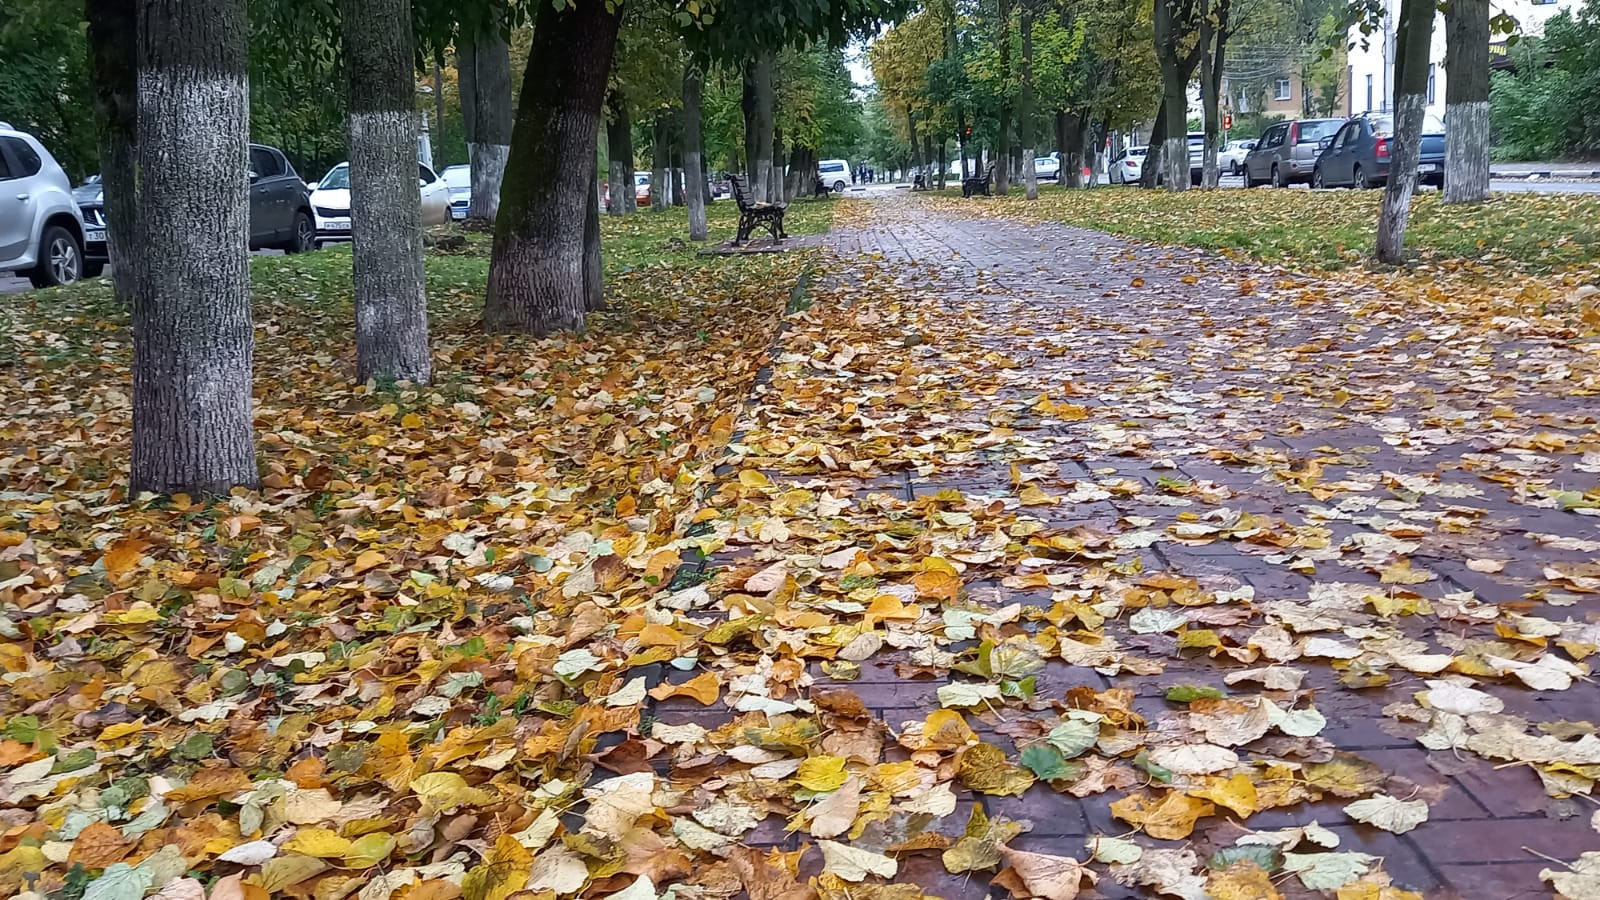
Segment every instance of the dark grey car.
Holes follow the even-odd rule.
[[[1296,120],[1277,124],[1267,129],[1255,148],[1244,159],[1246,187],[1268,184],[1278,187],[1285,187],[1298,182],[1310,182],[1322,140],[1335,134],[1347,120],[1329,118]]]
[[[295,253],[314,249],[315,227],[312,217],[307,187],[281,151],[264,145],[250,144],[249,151],[250,248],[255,249],[270,248]],[[106,219],[101,186],[97,175],[73,191],[85,221],[85,256],[91,274],[98,273],[109,259],[106,237]]]
[[[1368,188],[1386,184],[1389,175],[1393,145],[1393,116],[1385,114],[1362,116],[1352,119],[1331,138],[1325,140],[1313,174],[1313,188],[1345,187]],[[1419,182],[1443,187],[1445,154],[1445,124],[1430,114],[1425,119],[1418,166]]]

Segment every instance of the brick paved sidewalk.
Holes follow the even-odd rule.
[[[1081,537],[1083,551],[1037,567],[967,568],[963,596],[990,610],[1021,604],[1012,632],[1059,624],[1062,606],[1110,579],[1176,595],[1190,589],[1241,601],[1193,608],[1187,630],[1216,632],[1221,646],[1181,645],[1173,630],[1132,629],[1120,615],[1103,625],[1129,662],[1075,665],[1051,656],[1037,676],[1037,697],[1058,701],[1074,688],[1127,689],[1150,728],[1184,709],[1165,695],[1176,684],[1255,694],[1256,684],[1225,685],[1223,676],[1248,668],[1265,623],[1321,615],[1333,620],[1320,634],[1344,642],[1403,634],[1430,652],[1480,659],[1524,647],[1529,660],[1595,619],[1593,565],[1600,521],[1559,491],[1592,491],[1600,480],[1593,350],[1534,330],[1474,328],[1211,255],[1128,244],[1108,235],[1058,226],[966,219],[895,197],[856,205],[859,226],[838,231],[817,309],[787,334],[770,381],[759,387],[719,498],[725,539],[704,567],[714,598],[747,592],[750,574],[811,548],[822,554],[843,544],[777,509],[793,536],[757,539],[738,472],[761,470],[780,487],[851,498],[854,521],[843,542],[951,552],[916,522],[941,509],[946,523],[1005,514],[1044,534]],[[1418,743],[1429,722],[1414,698],[1434,676],[1337,657],[1289,662],[1306,673],[1298,690],[1266,692],[1284,706],[1315,707],[1327,723],[1310,739],[1269,738],[1239,753],[1314,763],[1348,753],[1378,766],[1384,794],[1427,801],[1428,821],[1400,836],[1349,820],[1341,796],[1271,808],[1242,819],[1220,808],[1185,840],[1134,839],[1150,848],[1191,848],[1201,862],[1245,833],[1320,822],[1340,837],[1339,850],[1374,854],[1395,886],[1433,897],[1551,897],[1538,873],[1600,846],[1591,818],[1599,805],[1583,793],[1553,797],[1532,764],[1501,764],[1465,749],[1432,751]],[[1009,847],[1083,859],[1087,835],[1127,836],[1134,828],[1110,809],[1130,788],[1079,797],[1039,781],[1016,798],[975,792],[957,784],[957,807],[935,830],[959,838],[973,807],[1032,826]],[[928,664],[918,648],[887,646],[852,670],[810,659],[801,694],[846,689],[860,695],[893,752],[895,737],[939,707],[938,688],[972,679]],[[1533,690],[1493,674],[1475,679],[1514,716],[1568,738],[1592,732],[1600,695],[1586,677],[1564,690]],[[994,870],[950,875],[936,853],[900,853],[897,880],[946,898],[987,896]],[[979,737],[1015,758],[1029,737],[1027,703],[967,715]],[[656,722],[717,727],[735,714],[677,697],[654,704]],[[772,815],[744,843],[795,848],[812,839]],[[1149,888],[1120,885],[1097,864],[1101,879],[1083,897],[1155,896]],[[1283,896],[1321,896],[1278,872],[1272,879]],[[838,456],[831,471],[807,440]],[[956,641],[944,650],[969,654],[976,641]],[[1082,621],[1056,631],[1083,641]],[[1559,638],[1542,622],[1571,623]]]

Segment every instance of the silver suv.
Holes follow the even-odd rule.
[[[1345,123],[1345,119],[1324,118],[1295,120],[1274,125],[1265,131],[1255,147],[1244,158],[1244,172],[1246,187],[1270,184],[1275,187],[1286,187],[1296,182],[1311,182],[1322,139],[1332,137]]]
[[[0,122],[0,272],[15,272],[26,277],[38,288],[76,282],[84,273],[82,216],[73,196],[69,178],[47,150],[34,137]]]

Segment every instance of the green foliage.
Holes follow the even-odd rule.
[[[1569,156],[1591,156],[1600,152],[1600,122],[1593,114],[1600,105],[1600,0],[1588,0],[1576,13],[1564,11],[1546,23],[1543,38],[1519,40],[1512,48],[1515,71],[1493,73],[1491,85],[1491,122],[1498,156],[1539,159]]]
[[[4,13],[0,13],[0,120],[32,134],[48,149],[75,182],[99,170],[97,140],[88,77],[82,4],[52,0],[8,0]]]

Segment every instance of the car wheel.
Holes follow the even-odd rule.
[[[1236,177],[1241,174],[1241,165],[1236,161],[1230,163],[1229,172],[1230,175]]]
[[[843,193],[847,187],[842,180],[834,182],[833,189],[835,193]]]
[[[30,274],[30,280],[34,287],[46,287],[70,284],[80,279],[83,274],[83,258],[81,248],[77,240],[69,231],[59,226],[49,226],[43,233],[40,240],[41,256],[40,262]]]
[[[1312,188],[1319,190],[1326,188],[1322,169],[1318,167],[1314,169],[1311,184]]]
[[[309,251],[315,249],[316,245],[315,236],[315,227],[311,217],[304,212],[296,212],[292,233],[290,238],[283,248],[286,253],[295,254]]]
[[[1361,189],[1370,189],[1373,185],[1366,177],[1361,165],[1358,162],[1353,169],[1353,183],[1356,188]]]
[[[1273,188],[1282,188],[1287,186],[1283,179],[1279,165],[1274,165],[1271,170],[1270,181]]]

